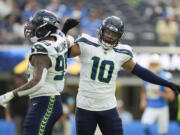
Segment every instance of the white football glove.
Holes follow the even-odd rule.
[[[0,105],[4,107],[6,107],[8,102],[12,99],[14,98],[14,96],[13,92],[9,92],[0,96]]]
[[[66,35],[67,40],[69,41],[69,45],[68,48],[70,48],[74,45],[74,41],[75,41],[74,37],[70,35]]]

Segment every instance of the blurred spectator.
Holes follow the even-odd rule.
[[[170,3],[166,6],[172,8],[175,14],[177,14],[179,12],[180,6],[180,1],[178,0],[170,0]]]
[[[17,19],[19,20],[15,23],[14,24],[13,28],[14,32],[14,34],[15,32],[18,40],[17,44],[18,43],[21,43],[22,44],[28,41],[25,40],[24,33],[24,29],[25,21],[23,17],[21,17]]]
[[[26,96],[27,97],[18,98],[14,98],[8,105],[6,110],[6,114],[5,117],[7,122],[11,122],[13,120],[15,124],[15,135],[22,135],[23,133],[23,125],[24,121],[28,106],[28,97]],[[26,81],[25,76],[22,74],[15,74],[13,78],[14,86],[14,88],[18,87],[25,83]]]
[[[156,25],[156,30],[158,37],[158,38],[160,45],[175,45],[176,43],[177,36],[178,32],[178,25],[174,20],[174,16],[173,12],[165,12],[163,18],[158,21]]]
[[[34,0],[29,0],[25,8],[24,13],[24,19],[27,20],[38,10],[39,10],[39,8],[36,1]]]
[[[70,126],[70,121],[68,120],[69,110],[66,104],[63,104],[63,114],[59,120],[58,120],[54,126],[53,131],[53,135],[71,135],[70,132],[71,132],[69,128]]]
[[[148,5],[145,9],[144,14],[144,18],[147,22],[154,23],[156,20],[156,18],[162,16],[163,13],[165,9],[166,5],[167,4],[163,2],[165,1],[155,0],[148,0]]]
[[[0,30],[1,39],[0,42],[4,44],[14,44],[19,42],[18,36],[16,32],[17,31],[14,31],[15,18],[13,14],[10,14],[6,16],[4,21],[1,23]]]
[[[77,2],[73,8],[71,13],[71,17],[78,19],[81,19],[87,16],[88,12],[88,11],[85,7],[84,2],[81,0],[79,1],[77,1]]]
[[[46,6],[46,9],[52,11],[57,14],[59,18],[63,18],[65,15],[66,10],[66,6],[60,3],[62,2],[59,0],[51,0],[50,4]]]
[[[1,88],[0,93],[1,94],[3,94],[7,92],[5,89],[11,89],[12,86],[8,84],[10,83],[5,80],[1,80],[0,83]],[[5,108],[1,106],[0,107],[0,119],[4,119],[5,117]]]
[[[94,9],[89,13],[88,17],[83,18],[80,24],[80,26],[81,32],[86,33],[92,36],[96,36],[97,35],[97,31],[100,26],[101,23],[102,11],[101,9]]]
[[[129,123],[133,121],[133,115],[129,112],[126,110],[125,110],[123,101],[122,100],[118,100],[117,103],[117,107],[119,115],[122,120],[123,123]]]
[[[76,135],[75,120],[74,112],[75,102],[74,98],[71,96],[72,95],[66,92],[65,92],[61,93],[61,94],[63,106],[63,114],[59,120],[60,121],[57,121],[54,127],[53,131],[53,135]]]
[[[11,13],[13,9],[13,4],[12,0],[1,0],[0,3],[0,20],[4,19],[3,18]]]
[[[22,10],[23,12],[26,5],[27,0],[14,0],[14,4],[18,10],[22,12]]]

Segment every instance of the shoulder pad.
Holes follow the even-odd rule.
[[[62,31],[58,30],[57,33],[59,36],[64,37],[65,37],[65,35]]]
[[[75,41],[76,43],[79,42],[83,42],[83,39],[87,39],[91,38],[91,36],[87,34],[83,33],[82,34],[81,33]]]
[[[52,43],[44,42],[38,42],[34,44],[31,48],[31,54],[47,54],[48,52],[47,46],[50,46],[51,44]]]
[[[113,48],[115,52],[120,53],[122,53],[130,56],[133,57],[133,53],[132,48],[128,45],[117,44],[119,45],[117,46],[114,48]]]
[[[118,44],[117,48],[120,49],[125,49],[131,51],[132,51],[132,47],[128,46],[130,45],[122,44]]]

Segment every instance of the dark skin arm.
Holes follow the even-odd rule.
[[[71,47],[69,58],[70,56],[70,58],[73,57],[79,56],[81,54],[79,45],[77,44],[75,44],[75,45]]]
[[[129,59],[129,60],[122,65],[122,66],[124,69],[125,70],[130,73],[130,71],[131,73],[134,68],[136,64],[132,59]]]
[[[30,60],[31,65],[34,67],[34,71],[32,80],[31,80],[23,85],[19,87],[14,90],[13,91],[14,96],[18,96],[18,93],[16,92],[23,91],[24,91],[33,87],[38,84],[41,79],[44,67],[45,68],[47,69],[51,67],[51,62],[48,56],[49,55],[37,54],[36,55],[32,55],[31,59]]]

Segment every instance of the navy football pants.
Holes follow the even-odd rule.
[[[58,119],[59,119],[62,114],[62,108],[61,99],[59,95],[57,96],[45,96],[34,98],[31,101],[30,109],[25,119],[24,124],[24,131],[23,135],[51,135],[53,126]]]
[[[103,111],[92,111],[86,110],[79,108],[77,108],[76,111],[76,125],[77,135],[94,135],[95,130],[97,125],[98,124],[101,131],[103,135],[123,135],[122,123],[121,119],[118,114],[117,109],[115,108],[109,110]]]

